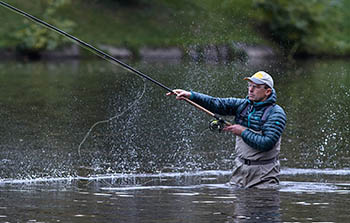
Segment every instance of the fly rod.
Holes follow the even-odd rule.
[[[155,84],[171,93],[176,94],[172,89],[157,81],[145,74],[137,70],[125,63],[89,44],[81,40],[66,32],[61,30],[56,27],[25,12],[7,3],[0,1],[0,5],[20,15],[25,17],[30,20],[44,27],[56,32],[61,35],[67,38],[100,57],[115,65],[121,66],[123,68],[145,79],[150,81]],[[185,101],[216,119],[219,120],[227,125],[231,124],[228,122],[223,120],[214,113],[201,106],[187,98],[184,98]]]

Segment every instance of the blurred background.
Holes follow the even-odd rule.
[[[226,45],[239,55],[240,48],[236,44],[263,45],[268,46],[289,57],[302,56],[345,56],[350,54],[350,33],[349,14],[350,2],[343,0],[313,0],[309,1],[295,0],[224,0],[220,1],[210,0],[175,1],[167,0],[73,0],[31,0],[25,1],[19,0],[5,1],[64,30],[93,45],[101,44],[127,48],[136,59],[140,55],[139,51],[141,47],[167,47],[176,46],[187,52],[194,47],[201,48],[211,45],[219,46]],[[67,40],[44,28],[36,25],[23,18],[17,17],[7,10],[1,7],[1,26],[0,49],[15,49],[22,53],[34,53],[46,50],[52,50],[65,44]]]

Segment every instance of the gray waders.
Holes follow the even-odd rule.
[[[231,180],[230,180],[229,184],[239,187],[249,188],[253,187],[264,188],[276,187],[279,183],[280,163],[278,158],[280,150],[281,138],[271,150],[265,151],[261,151],[254,149],[245,143],[240,136],[236,136],[236,158],[234,161],[234,166]]]

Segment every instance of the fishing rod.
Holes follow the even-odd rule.
[[[172,89],[143,73],[137,70],[125,63],[89,44],[85,42],[66,32],[61,30],[56,27],[25,12],[7,3],[0,1],[0,5],[30,20],[63,36],[76,43],[83,48],[88,50],[98,56],[102,58],[115,65],[117,65],[125,69],[130,72],[135,74],[145,79],[150,81],[155,84],[169,92],[177,95],[177,93]],[[214,113],[199,105],[188,98],[184,98],[185,101],[216,119],[215,122],[210,123],[210,128],[217,128],[219,131],[225,125],[231,125],[229,122],[224,120],[218,116]]]

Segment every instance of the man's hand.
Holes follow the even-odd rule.
[[[235,124],[233,125],[229,125],[224,127],[223,130],[224,131],[228,131],[234,133],[235,135],[242,136],[240,135],[244,132],[243,131],[247,129],[247,128],[241,125]]]
[[[183,100],[185,98],[190,98],[191,94],[192,93],[184,90],[178,89],[174,90],[172,91],[174,92],[170,92],[166,94],[167,96],[172,95],[176,95],[176,99],[179,100]]]

